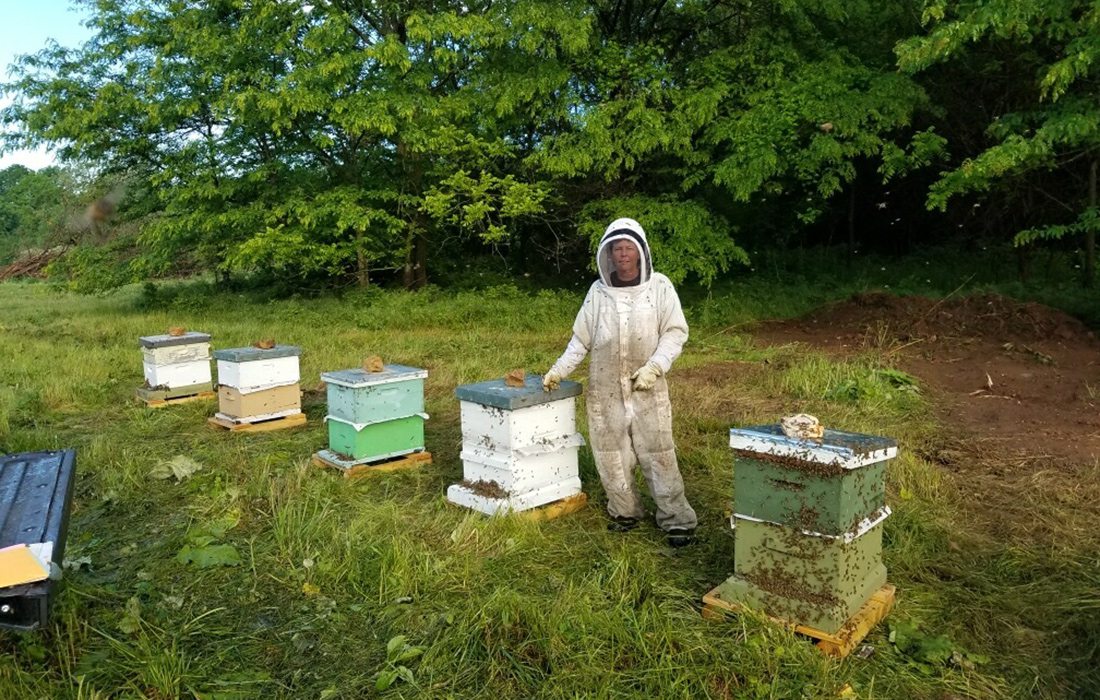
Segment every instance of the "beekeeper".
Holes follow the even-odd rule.
[[[666,375],[688,337],[688,327],[676,292],[668,277],[653,271],[652,257],[643,228],[634,219],[620,218],[609,224],[596,251],[600,279],[592,284],[573,325],[573,335],[564,353],[544,375],[544,389],[553,390],[591,353],[586,403],[591,447],[607,497],[611,531],[628,531],[646,515],[634,477],[634,466],[639,464],[657,508],[656,521],[672,546],[684,546],[693,540],[697,518],[684,493],[683,480],[679,472],[672,433],[672,417]]]

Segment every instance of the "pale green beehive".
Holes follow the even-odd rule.
[[[867,521],[858,528],[842,536],[833,536],[736,516],[734,575],[718,588],[722,598],[737,601],[775,617],[791,620],[830,633],[838,631],[886,581],[886,571],[881,558],[882,524],[891,511],[885,507],[876,519]]]
[[[882,524],[890,512],[885,503],[885,468],[897,452],[896,441],[888,438],[828,430],[821,439],[787,438],[777,424],[730,430],[730,444],[736,453],[734,507],[736,521],[734,575],[718,588],[721,597],[827,633],[837,632],[887,580],[881,556]]]

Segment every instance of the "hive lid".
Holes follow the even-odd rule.
[[[460,400],[508,410],[523,408],[574,397],[580,395],[582,390],[579,383],[571,381],[561,381],[559,388],[548,392],[543,389],[541,375],[526,374],[524,387],[511,387],[506,385],[503,378],[499,378],[472,384],[458,386],[455,391],[456,397]]]
[[[897,441],[891,438],[826,429],[823,438],[817,439],[792,438],[785,435],[778,423],[730,429],[730,448],[778,457],[786,457],[808,462],[837,466],[847,469],[854,469],[897,457]]]
[[[211,338],[210,334],[198,332],[187,332],[178,336],[166,334],[139,337],[140,346],[144,348],[157,348],[191,344],[205,342],[209,342]]]
[[[213,352],[213,357],[217,360],[232,362],[243,362],[273,359],[301,355],[301,347],[290,345],[277,345],[271,348],[265,349],[253,347],[234,348],[217,350]]]
[[[359,388],[389,383],[418,379],[425,379],[428,375],[427,370],[394,364],[385,364],[382,372],[368,372],[360,368],[356,368],[322,373],[320,378],[327,383],[349,388]]]

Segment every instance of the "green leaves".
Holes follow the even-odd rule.
[[[225,566],[239,566],[242,562],[239,554],[233,545],[219,542],[228,530],[236,525],[238,516],[232,513],[223,518],[210,522],[191,531],[187,536],[187,544],[181,549],[176,558],[179,563],[192,565],[201,569]]]
[[[415,685],[414,673],[406,664],[422,655],[424,651],[423,647],[409,645],[405,635],[398,635],[388,640],[385,667],[378,674],[375,685],[376,689],[380,691],[387,689],[399,680],[411,685]]]

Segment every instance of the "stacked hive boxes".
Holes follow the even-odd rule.
[[[881,554],[883,523],[890,511],[885,502],[885,471],[888,461],[897,455],[897,442],[886,438],[828,430],[821,440],[789,438],[775,425],[731,430],[730,444],[735,452],[735,575],[716,589],[717,596],[833,635],[887,582]]]
[[[461,386],[455,390],[460,402],[462,440],[463,482],[449,487],[447,494],[449,501],[489,514],[525,510],[580,494],[581,490],[578,468],[578,448],[585,443],[575,427],[575,398],[582,390],[577,382],[563,381],[557,390],[545,392],[539,376],[527,375],[522,387],[509,386],[501,379]]]
[[[392,364],[385,365],[377,372],[353,369],[323,373],[320,378],[327,384],[329,450],[321,450],[317,455],[330,464],[347,467],[375,462],[424,450],[424,422],[428,417],[424,410],[424,383],[427,376],[426,370]]]
[[[300,347],[286,345],[275,345],[269,348],[249,347],[218,350],[213,353],[217,363],[219,390],[219,412],[214,418],[233,423],[252,423],[301,414],[300,405],[300,370],[299,365]]]
[[[212,380],[210,364],[210,334],[187,332],[179,335],[170,334],[140,337],[139,342],[143,350],[143,368],[146,386],[137,393],[145,400],[168,400],[212,391]]]

